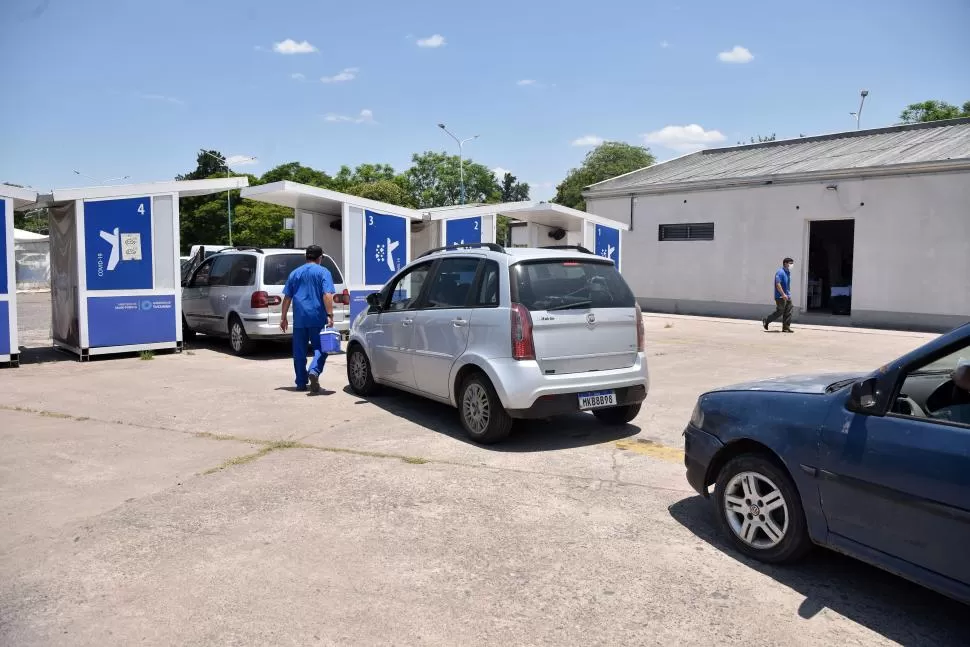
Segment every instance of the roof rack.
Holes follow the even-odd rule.
[[[264,253],[263,249],[253,246],[232,246],[217,251],[214,253],[218,253],[228,251],[254,251],[258,253],[263,254]]]
[[[495,243],[462,243],[464,244],[450,245],[441,247],[433,248],[422,254],[419,258],[442,251],[476,248],[487,248],[488,250],[504,254],[507,253],[504,247]]]
[[[582,246],[578,245],[555,245],[553,246],[547,246],[541,247],[541,249],[564,250],[575,250],[587,254],[595,255],[593,252]]]

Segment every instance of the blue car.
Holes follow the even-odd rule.
[[[897,574],[970,605],[970,324],[956,329],[868,375],[827,375],[768,380],[725,388],[701,395],[684,434],[687,478],[694,490],[713,499],[718,521],[729,542],[741,553],[770,564],[797,560],[815,544],[839,551]]]

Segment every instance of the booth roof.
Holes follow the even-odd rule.
[[[50,196],[44,196],[50,203],[61,203],[78,200],[131,197],[177,193],[181,197],[208,195],[229,190],[242,189],[248,186],[248,177],[230,177],[198,180],[170,181],[151,183],[131,184],[64,189],[55,189]]]
[[[19,208],[23,206],[35,203],[38,197],[37,192],[33,190],[4,184],[0,184],[0,198],[4,198],[12,200],[15,208]]]
[[[518,220],[571,230],[576,230],[575,225],[584,221],[600,224],[624,231],[630,229],[628,224],[561,205],[542,201],[523,201],[473,206],[459,206],[452,209],[424,210],[432,219],[441,219],[451,217],[472,217],[493,214],[503,215]]]
[[[421,220],[421,214],[412,209],[309,185],[284,180],[272,183],[250,187],[242,191],[241,196],[248,199],[333,216],[342,216],[342,205],[347,204],[384,213],[407,217],[417,220]]]

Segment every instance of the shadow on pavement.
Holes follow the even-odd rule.
[[[769,565],[748,558],[733,550],[720,534],[712,503],[699,495],[679,501],[668,508],[671,516],[695,535],[728,556],[805,596],[798,610],[799,617],[810,619],[827,608],[899,644],[970,645],[970,630],[966,620],[968,608],[962,604],[892,574],[849,557],[818,547],[804,560],[795,564],[782,566]]]
[[[184,350],[194,350],[203,349],[249,361],[265,361],[291,358],[291,344],[289,340],[259,341],[254,342],[254,348],[250,354],[243,356],[237,356],[230,347],[228,339],[200,334],[184,345]],[[330,357],[343,355],[344,353],[330,353]]]
[[[499,452],[536,452],[551,451],[606,443],[634,436],[640,431],[639,427],[629,424],[622,427],[607,427],[598,422],[592,415],[579,413],[547,420],[516,420],[509,438],[496,444],[483,446],[473,442],[466,434],[459,421],[457,409],[417,396],[387,388],[382,389],[379,395],[366,399],[359,399],[347,385],[344,392],[358,398],[355,404],[370,403],[392,414],[428,429],[472,445]]]

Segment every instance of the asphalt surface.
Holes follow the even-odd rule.
[[[21,368],[0,370],[0,645],[518,644],[665,645],[969,644],[967,607],[864,564],[819,549],[796,567],[769,567],[739,557],[719,538],[709,504],[690,490],[683,477],[680,433],[699,392],[712,386],[791,372],[869,370],[931,338],[927,335],[805,328],[790,336],[764,333],[756,323],[650,316],[646,318],[652,390],[639,418],[623,430],[606,430],[588,415],[518,425],[507,444],[484,448],[465,441],[452,409],[392,392],[365,402],[345,391],[344,357],[332,355],[322,381],[326,393],[316,396],[291,391],[292,366],[285,349],[269,346],[252,358],[233,358],[222,341],[201,339],[182,354],[99,359],[82,365],[38,345],[25,349]]]

